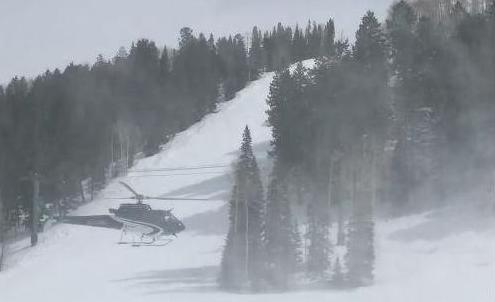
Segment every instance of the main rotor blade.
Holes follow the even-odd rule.
[[[120,222],[119,222],[114,219],[109,215],[94,215],[92,216],[65,216],[58,219],[61,223],[87,226],[107,228],[114,229],[122,229],[124,225]]]
[[[174,200],[181,201],[208,201],[212,199],[191,198],[187,198],[173,197],[151,197],[145,196],[145,199],[149,200],[150,199],[159,200],[163,200],[176,201]]]
[[[119,183],[125,187],[135,195],[137,199],[139,196],[141,195],[134,190],[134,189],[124,182],[123,181],[119,181]]]

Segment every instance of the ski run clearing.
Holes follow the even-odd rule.
[[[475,206],[454,207],[440,211],[385,221],[377,221],[375,285],[363,288],[337,291],[295,291],[281,294],[241,295],[217,291],[216,281],[225,232],[210,225],[226,226],[225,198],[229,193],[230,164],[235,160],[243,128],[248,124],[252,132],[254,147],[260,161],[265,157],[271,131],[266,125],[266,99],[273,73],[267,73],[240,92],[235,99],[221,105],[216,113],[211,114],[186,131],[176,136],[159,154],[139,161],[133,170],[199,166],[221,166],[196,173],[188,171],[157,172],[147,178],[133,171],[129,176],[114,180],[94,201],[73,213],[77,215],[108,214],[108,208],[118,207],[120,200],[108,200],[104,197],[127,197],[129,193],[117,183],[123,179],[140,192],[153,196],[166,195],[218,199],[214,201],[149,202],[153,208],[174,209],[174,214],[188,225],[189,220],[194,223],[166,247],[135,247],[118,245],[119,231],[78,226],[56,225],[41,234],[39,246],[29,249],[27,240],[10,245],[6,271],[0,273],[0,302],[50,301],[59,302],[195,301],[291,301],[416,302],[495,302],[495,229],[493,213],[480,216],[483,211]],[[307,61],[306,66],[313,66],[313,61]]]

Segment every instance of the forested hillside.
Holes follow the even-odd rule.
[[[386,20],[380,22],[371,11],[363,17],[352,46],[347,40],[324,40],[325,54],[318,56],[316,69],[308,70],[300,62],[292,72],[289,68],[277,71],[270,88],[268,122],[272,129],[272,155],[274,166],[266,196],[265,213],[243,212],[244,205],[254,211],[260,207],[257,182],[248,179],[257,175],[251,165],[245,168],[245,157],[252,158],[246,150],[246,134],[239,163],[236,180],[231,201],[230,229],[223,260],[221,285],[230,290],[261,290],[260,277],[268,288],[281,290],[307,283],[320,287],[358,287],[372,284],[374,279],[375,247],[375,223],[377,218],[404,215],[456,204],[458,200],[467,198],[475,205],[493,212],[494,160],[495,110],[495,1],[488,5],[476,1],[465,7],[461,2],[430,2],[427,10],[423,3],[400,1],[392,6]],[[260,219],[264,221],[263,232],[248,231],[246,225],[258,225]],[[236,257],[247,267],[231,267],[229,260]],[[258,252],[259,239],[264,241],[263,252]],[[265,270],[259,271],[259,261],[265,264]],[[305,255],[303,264],[299,255],[303,250]]]
[[[493,254],[495,231],[495,0],[396,0],[382,20],[371,10],[363,14],[353,40],[336,36],[334,22],[287,26],[280,23],[266,31],[255,26],[250,35],[221,37],[194,33],[190,27],[181,29],[177,48],[158,47],[153,41],[142,38],[109,59],[99,56],[93,66],[71,64],[63,70],[48,71],[34,79],[16,78],[0,90],[0,281],[0,294],[9,300],[85,301],[161,301],[168,298],[175,301],[291,300],[382,301],[492,301],[488,289],[495,264]],[[44,227],[38,247],[36,233]]]
[[[191,28],[183,28],[180,32],[178,49],[158,47],[153,41],[142,39],[132,44],[129,49],[122,46],[111,60],[99,56],[92,66],[71,64],[63,70],[48,71],[34,79],[15,78],[5,87],[0,87],[0,194],[8,226],[27,224],[32,211],[33,181],[35,174],[40,180],[39,210],[45,211],[45,203],[55,208],[69,208],[88,200],[112,177],[125,173],[136,157],[153,155],[175,134],[187,128],[215,109],[218,103],[229,100],[251,80],[257,79],[260,73],[286,67],[292,62],[320,55],[328,55],[334,36],[334,23],[330,21],[324,25],[308,22],[306,29],[286,27],[281,24],[266,32],[254,27],[247,46],[245,37],[239,35],[217,38],[200,34],[196,36]]]

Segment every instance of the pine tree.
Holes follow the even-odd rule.
[[[167,47],[165,46],[162,51],[160,59],[160,77],[162,81],[162,83],[166,83],[169,77],[171,68],[170,63],[168,51]]]
[[[221,72],[223,80],[223,86],[227,99],[232,99],[235,95],[235,93],[244,87],[249,78],[250,67],[248,63],[248,58],[244,41],[244,38],[239,34],[232,37],[219,39],[217,43],[218,56],[222,63],[221,66]]]
[[[389,95],[388,82],[389,82],[385,38],[381,25],[376,18],[373,12],[368,11],[363,18],[356,34],[356,40],[353,50],[354,63],[346,66],[347,72],[354,74],[354,80],[346,86],[351,86],[349,92],[349,97],[355,101],[354,105],[360,110],[353,110],[352,114],[356,114],[356,119],[360,121],[351,126],[355,128],[355,136],[351,139],[360,139],[362,135],[368,133],[381,134],[376,137],[380,137],[385,133],[384,129],[387,124],[386,115]]]
[[[356,60],[364,72],[372,74],[381,81],[386,77],[386,59],[385,36],[382,30],[381,25],[378,21],[373,12],[368,11],[362,20],[358,30],[356,33],[356,40],[353,51]]]
[[[312,58],[317,57],[321,55],[321,48],[323,36],[323,30],[322,26],[317,24],[314,22],[308,21],[308,25],[307,26],[305,35],[307,40],[308,45],[307,52],[307,56],[308,58]]]
[[[265,241],[268,281],[272,287],[281,290],[287,290],[290,284],[290,278],[296,271],[301,260],[299,250],[301,244],[298,231],[296,226],[294,226],[289,202],[287,184],[280,167],[276,164],[268,191],[265,230]]]
[[[193,30],[192,29],[188,27],[185,27],[180,30],[180,33],[179,46],[182,50],[182,48],[186,47],[195,41],[196,39],[193,34]]]
[[[311,152],[311,147],[316,146],[317,142],[313,140],[315,136],[311,132],[311,108],[307,99],[310,81],[303,65],[299,64],[292,76],[288,70],[276,73],[270,88],[270,93],[267,101],[269,106],[268,115],[268,122],[272,127],[272,141],[273,149],[271,154],[282,168],[298,175],[293,184],[300,192],[304,191],[304,196],[300,200],[307,200],[308,205],[309,237],[310,244],[308,250],[308,275],[319,282],[324,279],[329,268],[330,244],[329,232],[328,199],[324,193],[325,189],[321,185],[319,171],[316,167],[318,160],[314,160],[313,155],[317,152]]]
[[[245,273],[242,269],[242,263],[246,260],[242,258],[243,252],[239,230],[239,214],[241,209],[237,194],[238,192],[236,184],[233,189],[231,199],[229,203],[229,228],[223,253],[221,263],[221,267],[219,279],[219,284],[222,289],[229,290],[239,290],[246,282],[245,277],[246,279]]]
[[[159,51],[154,42],[146,39],[138,40],[136,44],[130,51],[129,57],[134,78],[139,82],[149,84],[150,78],[157,79],[160,72],[160,60]]]
[[[400,83],[411,79],[413,75],[411,73],[414,62],[413,62],[415,53],[414,51],[416,40],[415,42],[414,32],[417,20],[416,14],[411,6],[405,1],[403,0],[393,5],[389,17],[386,22],[386,26],[391,44],[392,67],[395,74],[399,77]]]
[[[346,265],[348,270],[346,278],[352,286],[366,286],[372,284],[374,276],[373,276],[375,256],[374,249],[374,222],[367,209],[362,209],[364,205],[355,205],[353,211],[349,225],[348,236],[346,260]]]
[[[295,62],[300,61],[301,61],[307,58],[306,54],[307,52],[306,47],[307,49],[307,41],[302,30],[300,29],[298,25],[296,25],[292,41],[291,52],[291,56]]]
[[[272,128],[272,139],[271,143],[273,147],[272,154],[279,160],[282,165],[286,165],[288,159],[284,152],[288,152],[292,151],[282,145],[286,141],[281,139],[285,134],[288,128],[287,126],[286,111],[288,107],[286,105],[290,96],[290,88],[292,84],[291,76],[289,70],[285,70],[281,72],[276,72],[274,78],[270,85],[270,89],[267,101],[269,108],[267,111],[269,124]]]
[[[444,45],[449,43],[440,36],[438,29],[430,19],[423,17],[418,19],[415,11],[407,2],[401,1],[393,6],[387,22],[387,29],[390,42],[392,69],[394,76],[394,84],[392,88],[392,97],[395,108],[394,115],[397,117],[392,125],[392,135],[398,143],[393,155],[390,181],[387,189],[390,201],[395,203],[391,209],[395,211],[399,210],[403,211],[407,207],[417,207],[422,200],[434,199],[439,200],[443,199],[440,195],[442,184],[434,178],[436,171],[443,159],[436,157],[443,139],[436,122],[442,109],[455,106],[455,97],[448,96],[453,92],[452,87],[446,87],[450,67],[444,62],[448,58],[444,49]],[[418,187],[427,195],[437,197],[420,196]]]
[[[347,253],[345,258],[347,270],[347,279],[352,286],[366,286],[372,284],[375,258],[374,243],[374,236],[373,197],[376,193],[376,189],[373,184],[375,175],[373,165],[375,164],[373,144],[367,136],[363,136],[362,141],[362,150],[355,152],[355,159],[353,163],[353,187],[354,195],[352,207],[352,211],[348,227]]]
[[[398,117],[394,124],[391,126],[393,135],[399,142],[398,147],[392,160],[393,167],[391,170],[392,175],[389,190],[390,197],[396,203],[395,207],[399,204],[405,205],[411,202],[411,187],[413,186],[412,175],[412,164],[409,158],[410,148],[407,140],[410,134],[410,116],[418,102],[417,92],[419,87],[413,82],[418,78],[417,67],[416,49],[418,42],[414,34],[414,32],[417,22],[417,18],[415,13],[411,6],[405,1],[400,1],[392,6],[389,18],[387,19],[386,24],[391,52],[391,68],[395,79],[394,84],[392,97],[396,105],[394,114]]]
[[[215,40],[213,34],[210,33],[210,35],[208,41],[208,47],[212,52],[216,52]]]
[[[302,165],[304,154],[307,147],[304,143],[306,137],[309,130],[307,121],[310,113],[309,103],[305,91],[309,83],[305,68],[300,62],[295,69],[293,76],[287,68],[281,72],[277,72],[270,87],[270,91],[267,102],[269,106],[268,113],[268,122],[272,128],[272,143],[273,148],[272,153],[280,162],[282,166],[288,168]],[[293,127],[296,122],[301,122],[300,127]]]
[[[322,35],[321,40],[320,56],[323,56],[329,58],[334,56],[335,54],[335,27],[334,22],[331,18],[325,25]]]
[[[239,159],[237,163],[235,175],[235,184],[230,205],[230,225],[225,248],[223,255],[221,273],[219,282],[221,287],[228,290],[249,290],[256,291],[261,290],[263,274],[263,248],[262,244],[263,222],[263,217],[265,210],[265,206],[263,196],[263,190],[256,159],[253,153],[251,135],[247,125],[243,134],[243,141],[241,146]]]
[[[263,61],[262,36],[261,31],[255,26],[252,31],[251,40],[251,45],[249,51],[249,72],[250,76],[249,80],[254,80],[258,78],[263,69],[264,62]]]
[[[310,279],[314,281],[319,282],[326,280],[328,277],[328,272],[330,268],[330,256],[331,250],[329,232],[328,210],[321,203],[319,199],[315,198],[308,204],[308,210],[307,214],[308,220],[308,229],[307,238],[309,242],[307,258],[307,274]]]
[[[337,59],[339,60],[343,60],[343,59],[351,56],[350,47],[348,39],[340,39],[335,42],[335,54]]]

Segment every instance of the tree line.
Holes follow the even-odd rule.
[[[285,290],[296,287],[335,288],[365,286],[373,283],[375,261],[374,226],[377,215],[403,215],[455,203],[466,192],[470,192],[468,201],[485,207],[494,200],[489,188],[493,188],[495,116],[495,2],[477,10],[465,8],[461,2],[452,2],[442,17],[425,15],[414,3],[400,1],[393,4],[385,21],[381,24],[372,11],[367,13],[362,19],[353,45],[346,40],[330,40],[328,55],[317,55],[316,67],[309,71],[300,63],[293,70],[283,69],[276,71],[268,97],[268,123],[272,129],[272,148],[270,152],[274,165],[265,195],[260,185],[258,169],[249,147],[249,131],[245,131],[230,204],[230,226],[224,251],[219,283],[225,290],[244,291]]]
[[[159,49],[153,41],[143,39],[133,43],[128,52],[122,47],[111,61],[99,56],[92,66],[71,64],[63,70],[48,71],[32,80],[16,77],[4,88],[0,87],[0,131],[1,135],[0,172],[1,195],[5,210],[10,212],[31,207],[32,185],[26,178],[36,172],[41,178],[40,198],[46,202],[56,203],[61,200],[80,199],[90,199],[85,194],[89,185],[92,193],[102,187],[107,180],[132,164],[136,156],[150,156],[159,151],[160,145],[167,142],[173,135],[199,120],[206,114],[212,112],[221,97],[219,86],[229,81],[237,82],[221,93],[229,95],[243,87],[247,81],[246,73],[238,70],[248,64],[242,38],[238,37],[224,44],[220,40],[216,43],[208,42],[202,34],[194,36],[191,29],[181,29],[180,46],[177,50]]]
[[[325,26],[310,21],[304,31],[279,24],[263,34],[257,27],[253,28],[252,36],[247,39],[239,34],[215,39],[214,35],[194,34],[192,29],[187,27],[180,30],[178,48],[159,47],[152,41],[143,38],[133,43],[128,49],[121,47],[113,58],[107,59],[100,55],[92,65],[69,64],[62,70],[47,71],[33,79],[15,77],[4,87],[0,86],[0,201],[2,205],[1,219],[10,231],[18,227],[29,227],[33,210],[33,175],[40,178],[39,212],[64,211],[90,199],[113,177],[126,172],[137,158],[153,155],[176,134],[215,110],[218,104],[229,100],[250,81],[258,78],[263,72],[283,68],[295,61],[329,53],[324,42],[334,38],[333,22],[329,21]],[[52,206],[48,211],[46,205]]]

